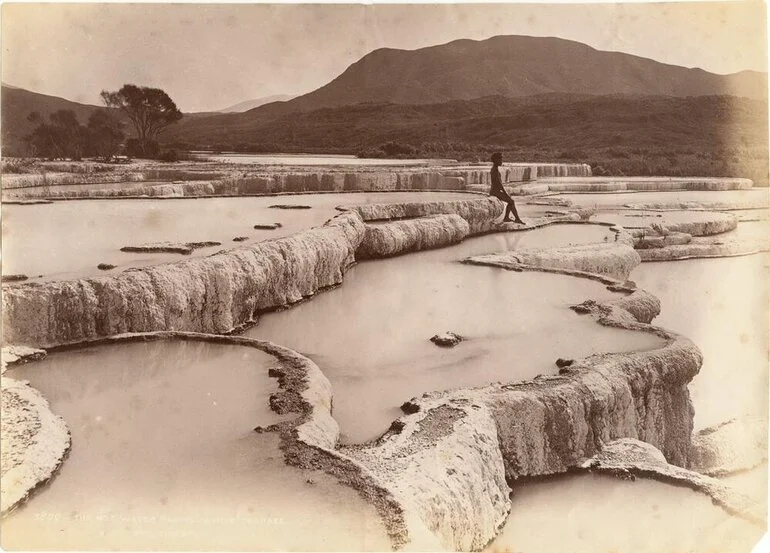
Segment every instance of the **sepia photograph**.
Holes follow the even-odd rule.
[[[0,173],[2,324],[0,443],[0,546],[3,551],[433,551],[503,553],[758,553],[770,550],[767,534],[770,335],[770,222],[767,4],[763,0],[560,3],[1,3]]]

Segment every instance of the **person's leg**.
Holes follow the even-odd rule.
[[[515,218],[515,222],[519,223],[523,223],[518,213],[514,202],[512,198],[511,197],[508,204],[507,213],[512,211],[512,214],[513,212]]]
[[[503,195],[501,194],[493,192],[489,194],[491,195],[490,196],[495,198],[507,205],[508,202],[506,198],[501,196]],[[507,207],[504,213],[503,221],[504,223],[509,214],[510,213]]]
[[[497,197],[506,203],[506,208],[504,217],[502,222],[510,222],[523,223],[523,222],[518,214],[514,201],[511,196],[504,192],[502,192]],[[512,212],[515,218],[512,221],[509,217]]]

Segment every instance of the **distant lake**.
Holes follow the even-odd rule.
[[[314,166],[319,165],[328,166],[341,165],[364,166],[421,166],[440,165],[457,163],[453,160],[431,159],[385,159],[359,158],[353,155],[315,154],[250,154],[228,153],[217,154],[197,151],[192,153],[208,159],[224,163],[250,164],[257,165],[303,165]]]

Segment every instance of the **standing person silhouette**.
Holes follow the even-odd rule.
[[[504,190],[499,170],[499,167],[502,163],[502,155],[499,151],[490,156],[493,164],[491,171],[491,187],[489,195],[497,198],[506,203],[507,205],[503,220],[502,222],[513,222],[523,224],[525,223],[519,216],[514,201],[508,193]],[[513,221],[509,218],[512,212],[515,218]]]

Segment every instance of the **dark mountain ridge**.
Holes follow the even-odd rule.
[[[516,97],[549,93],[588,94],[596,95],[627,94],[679,96],[717,95],[724,94],[764,99],[767,92],[767,74],[745,71],[729,75],[719,75],[696,68],[684,68],[625,53],[601,51],[581,43],[553,37],[498,36],[480,41],[465,39],[415,50],[379,49],[366,55],[325,86],[286,103],[293,110],[308,110],[367,102],[388,102],[402,104],[435,103],[459,99],[470,99],[493,95]]]

